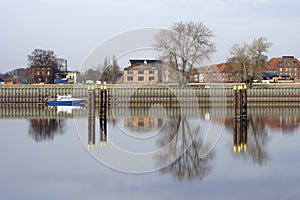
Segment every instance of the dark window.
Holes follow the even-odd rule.
[[[150,70],[149,73],[150,74],[154,74],[154,70]]]
[[[138,76],[138,81],[144,81],[144,77],[142,76]]]
[[[129,74],[132,74],[133,73],[132,69],[131,69],[127,70],[128,75]]]
[[[144,74],[144,70],[138,70],[138,74]]]
[[[133,77],[132,76],[128,76],[127,79],[127,81],[133,81]]]
[[[154,81],[155,79],[155,77],[151,76],[149,77],[149,81]]]

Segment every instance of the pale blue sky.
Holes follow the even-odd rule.
[[[91,0],[87,1],[81,0],[0,0],[0,72],[5,72],[11,69],[27,65],[26,57],[34,48],[53,49],[58,56],[68,59],[70,69],[77,69],[84,60],[95,47],[113,36],[124,32],[142,28],[168,28],[172,23],[180,21],[201,21],[213,31],[215,35],[214,39],[218,50],[213,56],[212,63],[225,62],[230,47],[235,43],[250,42],[255,38],[262,36],[266,36],[273,45],[268,54],[269,58],[285,55],[293,55],[300,58],[299,36],[300,28],[300,2],[296,0],[287,1],[281,0],[212,0],[208,1],[198,0],[154,0],[150,1],[134,0],[123,1],[119,0],[104,1],[100,0]]]

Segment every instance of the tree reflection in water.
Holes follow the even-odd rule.
[[[248,121],[249,126],[248,127],[249,132],[252,133],[253,137],[249,137],[249,142],[247,154],[252,158],[253,162],[258,164],[261,165],[266,164],[270,157],[269,158],[269,153],[267,152],[266,145],[269,139],[268,134],[266,130],[266,126],[262,119],[258,117],[254,118],[251,114]]]
[[[192,181],[193,180],[201,180],[211,172],[212,168],[210,161],[213,160],[214,156],[214,152],[212,151],[205,157],[200,159],[199,155],[199,151],[201,146],[201,142],[199,141],[193,141],[192,144],[184,154],[178,159],[174,162],[168,166],[160,170],[164,174],[170,174],[178,180],[181,181],[188,180]]]
[[[49,140],[53,140],[55,135],[58,134],[62,134],[65,132],[66,126],[66,120],[64,119],[49,119],[45,118],[47,119],[32,119],[30,120],[29,131],[29,135],[31,135],[35,141],[39,142],[40,141]]]
[[[262,165],[266,164],[270,157],[267,151],[267,143],[269,139],[268,133],[266,129],[266,125],[262,117],[257,116],[255,117],[250,114],[242,123],[238,125],[241,121],[236,121],[233,119],[228,119],[225,121],[225,125],[230,131],[233,135],[234,156],[238,158],[251,159],[255,164]],[[243,137],[247,137],[246,138],[245,142]],[[235,128],[239,129],[235,132]],[[237,140],[242,140],[244,141],[235,141]],[[241,127],[244,125],[246,127]],[[235,149],[239,149],[236,151]]]
[[[160,146],[165,146],[172,140],[176,142],[165,150],[164,155],[157,156],[158,162],[168,162],[173,155],[178,155],[179,152],[181,155],[177,160],[166,167],[160,170],[162,174],[170,174],[176,179],[180,181],[191,180],[189,181],[197,180],[201,180],[205,177],[211,172],[212,168],[211,162],[214,157],[214,152],[212,151],[206,156],[203,158],[199,154],[202,144],[202,139],[199,134],[194,134],[199,132],[200,128],[200,124],[196,125],[190,122],[187,116],[171,117],[166,126],[166,131],[161,137],[159,141]],[[183,150],[186,149],[186,151]]]

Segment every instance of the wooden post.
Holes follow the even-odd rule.
[[[107,142],[107,113],[106,109],[107,105],[107,98],[108,100],[107,93],[107,87],[105,83],[103,86],[101,84],[100,89],[100,100],[99,113],[100,131],[100,145],[102,146],[106,146]]]
[[[242,150],[245,151],[247,147],[247,92],[246,90],[247,88],[245,84],[241,85],[238,85],[234,86],[233,90],[234,90],[233,100],[234,114],[234,128],[233,133],[234,153],[238,152],[239,154]]]
[[[89,85],[88,88],[88,146],[89,150],[91,147],[93,150],[95,143],[95,90],[93,85]]]

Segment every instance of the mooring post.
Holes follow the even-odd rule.
[[[89,150],[91,147],[92,149],[94,148],[95,140],[95,89],[93,85],[88,85],[88,146]]]
[[[107,118],[106,114],[107,98],[107,86],[105,82],[104,81],[104,85],[101,85],[100,88],[100,106],[99,111],[100,129],[100,145],[102,146],[106,146],[107,142]]]
[[[242,150],[245,151],[247,147],[247,92],[247,88],[245,84],[241,84],[243,85],[235,85],[233,88],[233,93],[234,91],[233,98],[234,115],[233,118],[234,128],[233,133],[234,153],[238,152],[239,154]]]
[[[234,114],[235,118],[237,116],[238,102],[238,93],[237,88],[238,90],[237,85],[234,85],[233,90],[233,102]]]
[[[242,105],[243,113],[242,111],[243,118],[247,118],[247,87],[245,83],[243,86],[243,96]]]

